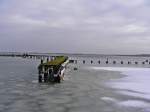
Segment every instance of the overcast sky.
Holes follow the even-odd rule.
[[[129,54],[146,53],[150,53],[150,0],[0,0],[0,51],[20,51],[47,52],[84,53],[115,54]]]

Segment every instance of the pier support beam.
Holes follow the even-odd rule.
[[[42,83],[42,75],[40,73],[38,79],[39,83]]]
[[[48,82],[48,73],[44,73],[44,82]]]
[[[49,62],[49,57],[47,57],[47,62]]]
[[[43,59],[41,59],[41,64],[43,64]]]

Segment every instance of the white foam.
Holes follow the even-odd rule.
[[[150,94],[139,93],[135,92],[125,91],[118,91],[118,93],[131,96],[143,98],[148,99],[150,99]]]
[[[150,85],[149,87],[150,83],[150,68],[135,68],[119,67],[93,67],[93,69],[98,70],[105,70],[114,71],[118,71],[123,72],[121,73],[125,75],[128,76],[120,79],[116,79],[112,81],[109,83],[108,84],[108,85],[114,87],[112,88],[116,88],[124,90],[129,90],[127,91],[123,91],[119,93],[130,95],[146,98],[149,98],[150,100]],[[128,91],[132,91],[138,92],[136,93],[129,92],[131,93],[129,93]]]
[[[132,67],[133,68],[129,67],[131,68],[127,67],[92,67],[92,69],[98,70],[102,70],[115,71],[125,72],[126,71],[136,71],[134,70],[139,71],[143,70],[146,71],[150,71],[149,69],[150,69],[150,68],[134,68]]]
[[[101,97],[101,100],[112,102],[117,102],[117,100],[113,98],[109,97]]]
[[[111,81],[111,85],[116,88],[129,90],[133,91],[137,91],[137,93],[145,93],[140,95],[144,95],[143,98],[145,95],[143,94],[148,94],[150,96],[150,85],[149,87],[150,81],[150,69],[148,70],[142,70],[136,71],[138,70],[132,71],[127,71],[122,73],[128,76],[127,77],[120,79],[118,80],[120,81],[114,82],[116,81],[112,82]],[[148,98],[150,99],[150,97]]]
[[[38,80],[33,80],[32,83],[38,83]]]
[[[121,94],[132,96],[138,98],[143,98],[147,100],[150,100],[150,68],[135,68],[119,67],[93,67],[93,69],[98,70],[105,70],[114,71],[118,71],[127,76],[119,79],[110,80],[106,85],[110,87],[118,89],[117,92]],[[119,105],[125,106],[138,107],[142,108],[149,107],[150,107],[150,103],[149,105],[147,102],[136,100],[127,100],[129,101],[124,101],[116,103]]]
[[[123,106],[131,107],[140,108],[149,108],[150,106],[149,104],[142,101],[134,100],[126,100],[128,101],[123,101],[118,103],[118,105]]]

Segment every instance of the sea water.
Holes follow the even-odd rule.
[[[38,72],[37,68],[40,60],[31,59],[27,59],[12,57],[0,57],[0,112],[93,112],[150,112],[150,99],[149,76],[150,72],[148,63],[136,65],[120,64],[121,59],[126,62],[129,60],[132,61],[137,61],[142,62],[148,59],[147,57],[99,57],[95,56],[96,57],[83,56],[85,57],[71,57],[79,60],[77,64],[69,64],[67,68],[65,73],[65,77],[63,82],[59,84],[53,84],[41,83],[43,84],[38,83]],[[106,65],[105,61],[109,58],[109,61],[115,60],[119,63],[115,65],[111,63]],[[81,63],[84,60],[86,60],[86,64]],[[101,60],[101,64],[96,63],[99,60]],[[93,64],[90,63],[90,60],[93,60]],[[78,70],[74,70],[74,67],[78,68]]]

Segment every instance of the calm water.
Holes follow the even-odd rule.
[[[69,65],[66,71],[65,75],[65,79],[62,83],[58,84],[39,84],[37,81],[38,74],[37,73],[37,67],[40,61],[36,60],[17,58],[12,58],[0,57],[0,112],[150,112],[149,107],[136,107],[120,106],[113,103],[112,98],[120,100],[116,102],[123,101],[123,100],[127,101],[131,99],[139,99],[139,98],[123,94],[119,94],[116,92],[117,88],[112,88],[105,85],[105,83],[110,82],[113,78],[113,80],[125,77],[124,75],[120,75],[120,72],[111,71],[103,70],[96,70],[92,69],[91,65],[89,64],[84,65],[84,66],[80,63],[76,65]],[[147,58],[141,58],[136,60],[140,60],[141,62]],[[73,70],[74,67],[78,67],[78,70],[76,71]],[[93,66],[98,66],[96,63],[92,65]],[[80,60],[85,59],[80,56]],[[95,58],[95,63],[98,59],[100,58]],[[149,100],[143,99],[145,101],[150,102]],[[145,67],[147,67],[150,65],[146,64]],[[126,61],[130,58],[125,58]],[[103,58],[104,61],[107,58]],[[120,61],[119,59],[113,58]],[[136,65],[139,66],[144,66],[142,65]],[[90,58],[86,58],[88,60]]]

